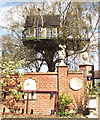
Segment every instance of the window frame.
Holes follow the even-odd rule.
[[[57,28],[53,27],[50,27],[46,28],[46,29],[45,33],[47,34],[45,34],[46,38],[53,38],[57,37]],[[53,31],[53,29],[55,31],[55,35]],[[49,33],[49,34],[48,36],[47,33]],[[48,31],[49,29],[49,32]]]
[[[35,27],[34,30],[34,37],[39,38],[37,37],[42,37],[42,27]]]

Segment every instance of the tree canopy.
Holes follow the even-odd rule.
[[[37,72],[39,72],[41,68],[42,65],[45,64],[48,66],[48,71],[54,71],[55,69],[56,63],[57,65],[60,61],[58,53],[59,53],[60,47],[59,49],[59,44],[66,45],[66,50],[65,48],[66,56],[65,63],[68,64],[70,59],[70,55],[75,60],[77,56],[84,52],[90,52],[96,48],[96,39],[94,38],[93,37],[99,20],[97,19],[94,20],[94,18],[96,18],[98,11],[98,4],[94,2],[68,2],[64,1],[56,2],[51,2],[47,1],[49,2],[32,2],[28,4],[20,5],[19,6],[20,9],[16,8],[16,10],[20,11],[19,14],[19,15],[22,20],[23,21],[13,20],[15,19],[11,17],[11,14],[13,14],[12,10],[8,10],[10,11],[7,20],[10,20],[10,24],[8,29],[13,33],[16,35],[17,41],[21,41],[22,41],[21,34],[23,26],[25,26],[25,23],[27,19],[27,15],[30,19],[29,18],[29,22],[33,22],[32,19],[34,15],[42,16],[45,15],[51,15],[55,16],[56,15],[60,15],[60,23],[58,37],[57,39],[47,40],[43,40],[37,39],[27,42],[27,46],[25,53],[23,57],[28,61],[28,68],[29,66],[32,71],[31,67],[33,66],[35,67]],[[24,47],[21,42],[18,43],[22,46],[22,49]],[[22,57],[22,53],[20,56]],[[90,39],[93,38],[93,40]],[[95,24],[94,22],[95,20]]]

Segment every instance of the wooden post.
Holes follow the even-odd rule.
[[[28,110],[29,100],[29,92],[27,90],[27,103],[26,114],[28,114]]]

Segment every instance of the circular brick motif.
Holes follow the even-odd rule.
[[[81,89],[83,85],[83,81],[76,77],[77,78],[72,78],[70,81],[70,86],[73,90],[77,90]]]

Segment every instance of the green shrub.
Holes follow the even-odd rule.
[[[63,92],[62,95],[59,95],[58,106],[58,113],[56,113],[60,116],[65,116],[70,114],[69,109],[69,104],[73,102],[73,100],[68,94],[66,97],[65,92]]]

